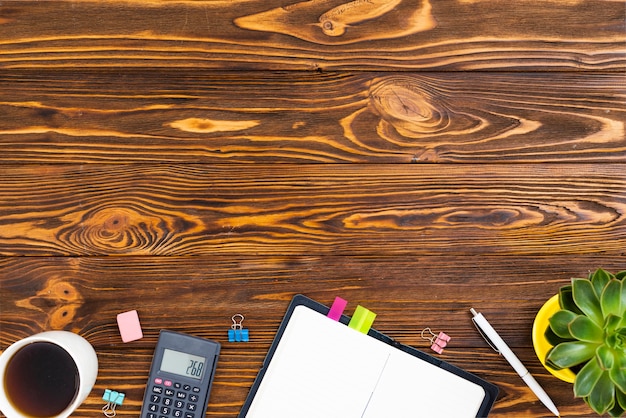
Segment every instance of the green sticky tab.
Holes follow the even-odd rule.
[[[358,305],[348,325],[351,328],[363,333],[367,334],[369,331],[376,317],[376,314],[360,305]]]

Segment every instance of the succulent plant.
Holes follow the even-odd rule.
[[[598,414],[608,414],[615,417],[621,416],[626,410],[626,285],[625,281],[626,271],[613,274],[599,268],[587,278],[573,278],[571,285],[563,286],[559,291],[559,302],[561,309],[550,318],[550,326],[546,332],[547,339],[554,346],[547,354],[546,363],[556,369],[569,368],[577,372],[573,387],[575,397],[581,397]]]

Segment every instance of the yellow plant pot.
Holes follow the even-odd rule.
[[[573,383],[575,379],[576,375],[569,369],[556,370],[546,365],[545,360],[548,351],[553,347],[546,339],[544,334],[549,325],[549,318],[560,309],[558,294],[550,298],[539,310],[535,318],[532,329],[532,340],[535,352],[542,365],[554,376],[568,383]]]

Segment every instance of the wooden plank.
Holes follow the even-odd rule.
[[[475,306],[486,314],[512,347],[529,348],[529,330],[535,314],[543,302],[573,277],[586,277],[589,271],[600,267],[616,272],[624,267],[622,258],[611,255],[565,255],[558,259],[550,256],[502,256],[485,253],[478,256],[461,254],[406,257],[404,256],[255,256],[247,254],[234,258],[230,256],[169,257],[151,256],[103,257],[0,257],[0,289],[3,305],[1,344],[47,329],[69,329],[88,336],[95,346],[105,349],[111,344],[121,348],[125,346],[116,336],[115,314],[140,307],[142,325],[148,336],[132,345],[144,348],[150,347],[161,327],[170,327],[219,339],[224,337],[234,313],[245,311],[246,323],[254,324],[255,341],[269,345],[291,297],[298,292],[330,305],[337,294],[350,300],[350,310],[361,302],[379,314],[376,320],[377,328],[410,345],[423,346],[420,325],[448,331],[458,337],[456,347],[483,348],[484,342],[471,325],[468,307]],[[176,309],[176,316],[168,315],[163,308]],[[485,293],[489,295],[489,307],[484,307]]]
[[[4,255],[97,255],[318,254],[405,255],[452,254],[624,254],[626,243],[626,164],[580,165],[317,165],[93,165],[3,166],[3,181],[0,185],[0,253]]]
[[[557,78],[551,73],[328,73],[320,74],[236,72],[123,72],[44,72],[23,71],[0,73],[0,151],[4,158],[0,162],[47,163],[72,162],[191,162],[400,163],[461,162],[466,163],[519,162],[626,162],[626,78],[621,74],[560,74]]]
[[[480,256],[458,254],[411,258],[407,257],[278,256],[147,257],[0,257],[0,294],[3,310],[0,320],[0,344],[4,347],[18,339],[43,330],[68,329],[85,336],[95,347],[100,359],[100,373],[95,390],[81,409],[87,416],[103,406],[98,396],[107,387],[127,393],[127,401],[118,413],[127,416],[137,416],[153,349],[159,329],[167,328],[215,339],[223,345],[208,416],[233,415],[238,411],[267,351],[292,294],[303,293],[329,305],[337,294],[349,300],[349,312],[360,302],[377,313],[376,328],[401,342],[427,351],[428,344],[419,337],[423,327],[446,331],[453,338],[441,357],[497,384],[502,391],[492,415],[503,416],[512,411],[532,416],[544,413],[543,408],[502,358],[489,349],[472,325],[468,309],[472,306],[482,310],[542,384],[549,383],[555,401],[567,416],[584,416],[590,412],[583,403],[572,398],[570,386],[549,377],[541,367],[530,347],[530,330],[534,315],[545,299],[574,276],[585,276],[589,270],[601,266],[613,271],[624,267],[621,258],[607,255],[507,257],[484,254]],[[115,321],[116,314],[133,309],[139,312],[145,338],[126,344],[121,342]],[[251,336],[251,343],[227,343],[226,332],[234,313],[244,313]]]
[[[621,0],[518,1],[488,0],[412,0],[376,1],[315,0],[311,1],[259,0],[228,2],[202,1],[67,1],[3,1],[0,5],[0,68],[34,68],[139,67],[144,68],[167,67],[324,70],[333,69],[491,70],[496,69],[600,70],[623,71],[626,67],[624,37],[626,12]]]

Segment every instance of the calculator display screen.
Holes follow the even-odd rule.
[[[200,380],[203,375],[206,358],[169,349],[164,349],[163,357],[161,362],[160,369],[162,371],[191,378]]]

